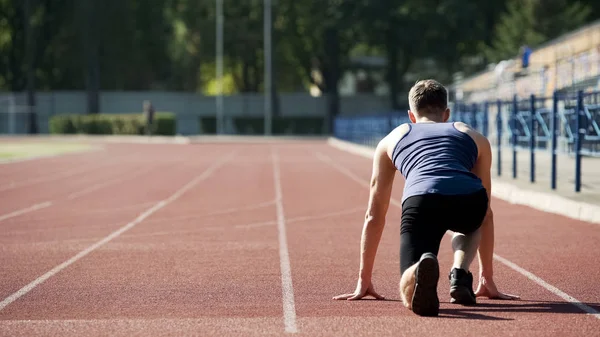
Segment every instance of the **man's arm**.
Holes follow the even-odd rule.
[[[387,138],[384,138],[378,145],[374,154],[369,198],[364,223],[361,241],[360,279],[370,283],[371,279],[375,256],[381,237],[384,228],[386,215],[389,207],[394,178],[396,170],[391,161],[387,153]]]
[[[480,277],[493,278],[493,263],[494,241],[494,232],[493,211],[491,207],[491,194],[492,190],[491,177],[492,152],[490,143],[484,136],[477,134],[474,136],[479,149],[479,154],[477,162],[472,172],[477,175],[481,180],[483,185],[487,192],[488,198],[488,210],[481,227],[481,239],[479,249]]]
[[[396,170],[388,154],[388,136],[378,143],[373,159],[372,174],[370,181],[370,186],[369,199],[365,216],[361,239],[361,247],[359,275],[356,290],[352,293],[335,296],[334,299],[355,300],[370,295],[378,299],[383,299],[383,297],[376,293],[372,284],[372,273],[377,250],[383,231],[385,223],[385,219],[389,206],[394,179]]]
[[[489,140],[481,134],[473,130],[467,131],[474,139],[477,144],[479,151],[478,159],[473,171],[481,180],[487,192],[488,198],[488,210],[481,227],[481,238],[478,253],[480,268],[480,278],[476,296],[485,296],[490,298],[507,299],[518,299],[519,296],[502,293],[497,288],[493,279],[493,266],[494,244],[494,219],[491,204],[492,184],[491,180],[492,150]]]

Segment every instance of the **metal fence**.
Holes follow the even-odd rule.
[[[535,182],[536,169],[535,164],[536,152],[545,151],[551,153],[551,188],[556,190],[557,168],[557,155],[563,153],[574,157],[575,173],[575,192],[581,192],[581,162],[582,156],[600,157],[600,92],[585,93],[580,91],[575,94],[564,94],[554,93],[553,97],[537,97],[533,95],[527,99],[520,99],[515,96],[512,100],[500,100],[469,104],[462,102],[451,103],[451,121],[462,121],[476,129],[487,137],[495,148],[497,165],[496,169],[498,177],[502,175],[502,152],[505,147],[512,149],[512,177],[517,178],[517,152],[527,150],[530,154],[530,181]],[[372,116],[348,117],[338,117],[334,122],[334,136],[343,140],[369,146],[376,146],[380,139],[400,124],[410,122],[407,113],[394,113]]]

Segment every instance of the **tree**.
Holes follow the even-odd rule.
[[[356,42],[357,32],[357,26],[351,20],[355,4],[351,1],[327,0],[317,2],[313,1],[282,0],[278,2],[278,12],[285,14],[287,18],[279,22],[280,32],[287,38],[277,40],[286,55],[306,81],[318,87],[320,91],[324,93],[328,100],[328,111],[331,118],[339,114],[339,80],[343,71],[347,68],[349,51]]]
[[[521,46],[527,45],[533,48],[549,39],[555,38],[584,24],[588,19],[590,12],[590,7],[579,2],[571,2],[560,0],[509,0],[506,11],[502,16],[495,30],[494,38],[490,48],[486,51],[490,59],[496,62],[502,60],[515,57],[518,53]]]
[[[27,105],[29,108],[28,116],[29,128],[29,133],[38,133],[36,108],[35,83],[35,75],[36,61],[35,57],[36,51],[36,39],[33,21],[36,3],[31,0],[25,0],[24,5],[24,19],[23,19],[25,35],[25,53],[26,73]]]

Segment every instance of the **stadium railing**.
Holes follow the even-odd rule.
[[[536,171],[536,153],[542,150],[551,154],[551,170],[550,187],[555,190],[557,178],[557,155],[564,154],[574,157],[575,172],[574,183],[575,192],[581,192],[581,165],[583,156],[600,157],[600,92],[585,93],[580,91],[575,94],[571,93],[562,94],[556,91],[552,97],[538,97],[533,95],[526,99],[521,99],[516,96],[511,100],[488,101],[475,103],[451,102],[451,121],[462,121],[476,129],[487,137],[495,148],[497,176],[502,176],[502,152],[506,147],[512,150],[512,177],[517,178],[517,152],[522,151],[529,151],[529,180],[535,183]],[[339,139],[363,145],[374,147],[387,133],[400,124],[410,122],[406,112],[387,113],[359,116],[339,116],[334,121],[334,136]]]

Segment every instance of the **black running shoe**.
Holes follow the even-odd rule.
[[[450,285],[450,289],[451,303],[466,305],[472,305],[476,304],[476,298],[475,294],[473,290],[473,277],[472,273],[462,269],[453,268],[449,275]]]
[[[436,256],[431,253],[424,253],[421,257],[415,272],[415,287],[412,302],[412,311],[416,314],[422,316],[438,316],[439,312],[439,300],[437,292],[437,287],[439,279],[439,265]]]

